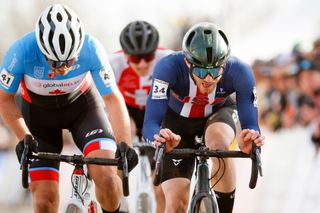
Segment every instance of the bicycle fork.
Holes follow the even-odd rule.
[[[70,209],[78,209],[78,211],[86,213],[97,213],[97,207],[95,202],[91,200],[91,197],[89,191],[91,187],[91,180],[87,180],[83,167],[79,166],[81,167],[75,167],[73,171],[72,178],[72,190],[70,203],[68,207],[66,212],[73,212],[75,211]]]
[[[194,193],[190,207],[191,210],[195,209],[195,206],[199,204],[202,198],[207,197],[209,197],[212,201],[212,207],[214,211],[213,212],[219,213],[219,211],[218,207],[215,193],[211,193],[210,187],[209,172],[209,166],[206,160],[204,159],[200,159],[200,162],[197,163],[196,177],[197,177],[195,189]]]

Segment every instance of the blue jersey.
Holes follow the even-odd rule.
[[[84,41],[79,57],[76,63],[71,67],[71,71],[64,76],[56,75],[47,63],[44,55],[40,50],[37,44],[35,32],[31,32],[15,42],[9,49],[6,54],[0,69],[0,88],[9,93],[16,93],[20,84],[22,89],[22,94],[27,101],[32,102],[27,93],[28,92],[35,94],[38,96],[55,97],[67,94],[71,94],[75,91],[80,91],[85,92],[87,88],[91,85],[92,78],[102,97],[103,96],[111,93],[116,85],[111,67],[109,63],[104,48],[96,38],[86,33]]]
[[[211,94],[201,94],[195,83],[191,77],[189,69],[184,60],[184,56],[182,52],[176,52],[160,60],[157,64],[154,71],[153,78],[152,88],[147,101],[143,132],[144,136],[147,141],[153,141],[154,134],[158,134],[161,127],[161,123],[168,107],[181,116],[189,118],[204,118],[209,116],[218,110],[223,104],[228,96],[235,92],[238,112],[242,129],[246,128],[259,130],[258,122],[257,101],[255,82],[252,70],[249,65],[244,63],[235,57],[230,57],[227,62],[221,79],[214,90]]]

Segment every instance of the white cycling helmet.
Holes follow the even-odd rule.
[[[45,10],[42,13],[39,17],[35,29],[37,43],[42,53],[49,59],[56,61],[65,61],[69,60],[78,56],[83,44],[84,38],[84,31],[82,23],[77,15],[70,9],[66,6],[61,4],[55,4],[50,6]]]

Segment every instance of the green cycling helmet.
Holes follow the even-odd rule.
[[[211,23],[205,22],[194,25],[188,30],[183,39],[182,45],[182,49],[187,60],[192,64],[199,67],[208,68],[216,67],[221,66],[226,62],[230,54],[230,46],[227,38],[223,31],[217,26]]]

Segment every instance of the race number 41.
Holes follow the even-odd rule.
[[[0,81],[3,86],[7,89],[10,87],[14,79],[14,76],[5,69],[1,69],[3,70],[0,73]]]

